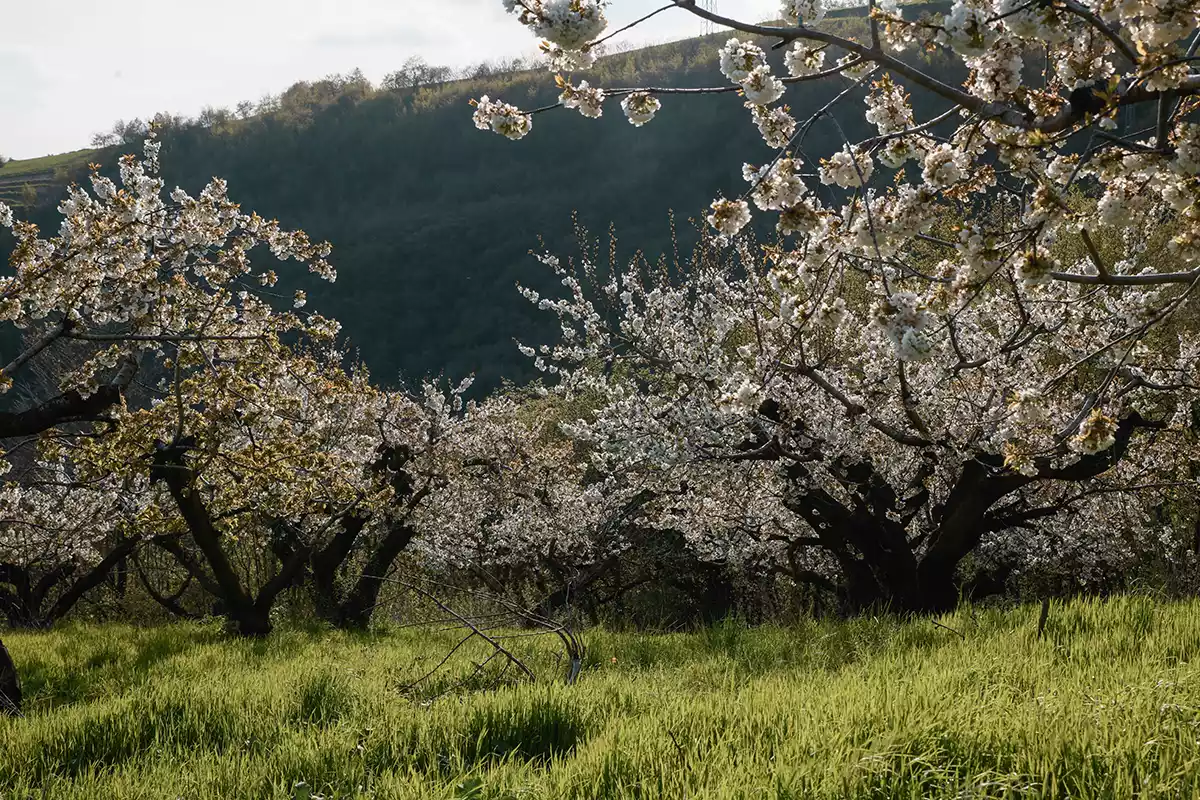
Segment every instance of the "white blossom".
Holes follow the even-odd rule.
[[[640,127],[653,119],[661,108],[661,102],[654,96],[646,92],[635,92],[626,96],[622,101],[621,106],[631,124],[636,127]]]
[[[768,107],[747,102],[746,106],[750,109],[753,120],[767,145],[775,149],[782,149],[787,147],[797,128],[797,123],[786,106]]]
[[[740,232],[751,219],[747,203],[743,200],[732,201],[723,199],[713,200],[711,210],[707,218],[710,225],[723,235],[728,236],[733,236]]]
[[[790,76],[799,77],[813,74],[819,72],[823,66],[825,54],[824,49],[813,46],[801,40],[796,40],[785,54],[785,64]]]
[[[814,25],[824,19],[826,12],[825,0],[782,0],[781,15],[786,22],[794,25],[802,22],[806,25]]]
[[[480,130],[490,130],[515,141],[527,135],[532,127],[532,118],[514,106],[503,102],[490,100],[485,94],[476,104],[474,115],[474,123]]]
[[[734,84],[743,84],[757,68],[766,67],[766,56],[762,49],[751,43],[744,43],[736,38],[731,38],[725,43],[719,54],[721,72]]]
[[[834,154],[827,160],[821,161],[820,176],[823,184],[835,184],[844,188],[851,188],[864,185],[870,178],[873,172],[873,162],[870,155],[855,148],[845,148]]]
[[[741,83],[742,90],[748,102],[756,105],[767,106],[779,99],[785,91],[785,86],[779,79],[772,75],[768,66],[763,65],[754,68]]]
[[[503,0],[506,11],[517,14],[519,19],[536,35],[567,51],[580,50],[602,34],[608,25],[603,10],[604,3],[599,0],[524,0],[519,4],[512,0]]]

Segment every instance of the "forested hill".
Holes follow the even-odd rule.
[[[613,100],[601,120],[589,120],[570,110],[539,114],[527,139],[517,143],[474,128],[468,98],[488,94],[529,109],[556,101],[553,75],[540,70],[478,77],[416,88],[375,88],[353,76],[298,85],[243,118],[218,112],[170,125],[164,137],[163,165],[167,182],[197,193],[213,174],[229,180],[231,196],[245,207],[334,243],[335,285],[304,281],[310,308],[338,319],[377,380],[387,383],[443,372],[454,380],[474,372],[482,389],[508,378],[521,382],[535,374],[513,344],[514,337],[533,344],[551,341],[558,328],[552,316],[534,308],[515,291],[516,282],[551,290],[549,272],[528,255],[542,235],[550,248],[565,255],[576,253],[571,211],[596,235],[615,225],[622,259],[642,248],[652,259],[671,249],[668,210],[674,209],[683,246],[696,238],[686,220],[697,217],[718,192],[735,195],[745,190],[741,159],[765,161],[771,157],[738,96],[664,97],[661,115],[641,130],[630,126]],[[727,84],[717,69],[717,49],[727,36],[719,35],[610,56],[578,79],[605,86],[718,86]],[[799,119],[820,108],[846,85],[841,80],[824,80],[792,87],[785,99]],[[816,157],[841,146],[837,128],[827,121],[813,126],[803,149]],[[837,116],[848,137],[868,136],[861,102],[849,101]],[[29,216],[55,230],[52,191],[40,186],[41,207]],[[824,23],[845,35],[865,28],[860,11]],[[117,154],[134,148],[117,146],[98,154],[110,170]]]

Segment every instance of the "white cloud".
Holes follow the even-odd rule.
[[[147,117],[161,110],[192,116],[206,105],[227,106],[281,91],[294,82],[358,68],[375,81],[415,54],[435,63],[458,65],[534,53],[537,42],[504,12],[498,0],[108,0],[45,0],[12,4],[5,12],[5,29],[22,33],[0,39],[0,153],[21,159],[86,147],[93,132],[107,130],[117,118]],[[683,10],[665,12],[631,34],[634,42],[661,41],[700,33],[700,21]],[[658,0],[616,0],[608,11],[611,22],[620,25],[658,7]],[[769,16],[778,0],[725,0],[723,11],[747,19]]]

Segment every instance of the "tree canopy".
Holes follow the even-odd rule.
[[[321,197],[319,220],[338,217],[336,198],[370,195],[353,167],[326,161],[299,177],[266,156],[268,143],[295,164],[313,141],[332,153],[361,120],[402,115],[428,139],[443,119],[415,109],[463,97],[443,84],[377,92],[355,74],[295,86],[255,118],[208,113],[202,126],[162,118],[147,126],[142,155],[122,155],[114,181],[100,164],[62,200],[54,236],[0,204],[14,246],[0,285],[0,324],[11,347],[0,375],[11,402],[0,414],[6,480],[0,492],[0,610],[13,625],[48,625],[133,562],[150,597],[173,614],[199,614],[191,585],[239,635],[266,636],[282,596],[306,593],[319,617],[341,627],[365,627],[399,565],[507,596],[523,621],[563,633],[551,617],[567,607],[589,614],[640,591],[685,594],[696,617],[729,612],[736,583],[818,597],[842,611],[938,612],[1034,575],[1042,592],[1113,588],[1151,566],[1193,574],[1200,545],[1197,502],[1200,168],[1193,63],[1200,3],[959,2],[943,11],[871,3],[868,17],[827,17],[821,0],[783,3],[780,23],[742,23],[680,0],[663,10],[700,16],[735,32],[715,54],[717,85],[604,87],[621,65],[594,59],[606,35],[609,4],[590,0],[524,0],[505,6],[545,42],[554,100],[526,111],[492,94],[447,106],[461,124],[426,150],[453,163],[476,128],[496,133],[475,151],[503,167],[499,188],[449,222],[421,206],[446,187],[392,188],[396,206],[428,225],[524,224],[565,195],[544,176],[594,188],[600,209],[649,185],[720,193],[694,237],[667,239],[660,259],[607,247],[580,229],[572,257],[547,241],[514,294],[542,324],[507,330],[538,382],[472,392],[472,379],[381,380],[346,344],[339,322],[308,310],[314,280],[335,281],[332,247],[232,202],[223,179],[171,190],[158,161],[231,142],[224,154],[278,197]],[[359,274],[391,342],[420,338],[398,309],[430,302],[421,282],[377,268]],[[467,294],[443,266],[436,277],[466,310],[445,324],[456,330],[494,298]],[[704,103],[734,104],[749,125],[702,127]],[[725,169],[686,171],[688,162],[718,163],[743,147],[764,157]],[[493,231],[476,239],[438,238],[439,266]],[[631,145],[646,131],[669,132],[651,151]],[[503,79],[535,100],[534,75]],[[594,139],[565,135],[574,123],[600,126]],[[374,245],[365,233],[347,242],[358,259]],[[673,117],[699,127],[687,138],[663,124]],[[167,580],[156,584],[141,568],[157,558]],[[396,158],[395,175],[417,175],[415,164]],[[621,162],[638,180],[598,171]]]

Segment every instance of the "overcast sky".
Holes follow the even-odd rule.
[[[458,65],[536,52],[535,38],[503,11],[501,0],[40,0],[5,3],[4,28],[10,33],[0,39],[0,153],[15,158],[29,158],[87,147],[93,133],[109,129],[116,118],[146,118],[161,110],[193,117],[205,105],[233,107],[238,102],[280,92],[296,81],[359,68],[374,82],[415,54],[433,63]],[[635,42],[660,42],[701,33],[701,21],[685,12],[672,9],[631,33]],[[767,18],[778,6],[778,0],[719,0],[720,11],[746,19]],[[661,0],[614,0],[607,14],[616,27],[662,5]]]

